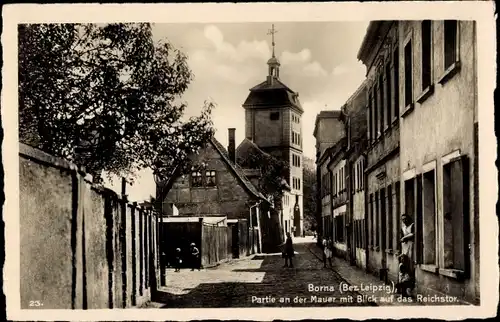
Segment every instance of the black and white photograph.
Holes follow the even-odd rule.
[[[495,75],[495,38],[493,2],[460,1],[452,5],[439,1],[412,3],[306,3],[127,5],[11,5],[4,10],[2,115],[2,156],[5,180],[5,203],[2,211],[6,229],[5,291],[10,318],[79,319],[128,319],[166,319],[247,318],[260,320],[317,318],[416,317],[493,316],[498,302],[498,227],[494,209],[498,193],[493,126]]]

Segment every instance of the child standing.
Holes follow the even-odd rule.
[[[175,272],[180,272],[180,270],[182,262],[181,254],[181,250],[180,248],[176,248],[175,261]]]
[[[398,282],[396,286],[398,290],[398,291],[403,297],[407,297],[410,296],[413,286],[412,279],[410,275],[409,264],[409,257],[403,254],[399,256],[399,267]]]
[[[194,271],[196,267],[199,271],[201,266],[200,257],[200,253],[198,248],[197,248],[195,243],[191,243],[190,247],[191,255],[191,271]]]

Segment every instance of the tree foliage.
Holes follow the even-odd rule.
[[[128,24],[31,24],[19,26],[19,128],[20,140],[55,155],[63,157],[85,167],[87,171],[98,177],[103,170],[109,173],[122,175],[144,167],[150,167],[159,174],[165,174],[189,154],[197,150],[213,133],[213,126],[210,116],[214,104],[206,103],[200,116],[183,121],[183,116],[186,104],[179,100],[194,77],[187,64],[187,57],[165,40],[154,41],[151,25],[146,23]]]
[[[316,170],[312,167],[308,166],[308,163],[314,163],[309,159],[304,156],[303,179],[303,191],[304,221],[304,225],[305,229],[310,230],[315,230],[317,226],[316,214],[317,208],[317,185]]]
[[[260,152],[250,153],[243,158],[238,158],[238,163],[243,167],[253,169],[260,169],[261,173],[258,188],[263,195],[273,200],[276,208],[281,208],[281,202],[284,192],[288,185],[286,181],[289,172],[289,168],[287,163],[276,158],[271,155]]]

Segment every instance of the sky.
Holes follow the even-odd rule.
[[[265,80],[267,75],[267,61],[271,56],[271,36],[267,34],[273,22],[265,23],[185,24],[156,24],[152,27],[155,40],[165,39],[188,56],[188,63],[194,75],[194,80],[181,98],[188,104],[186,116],[199,114],[203,102],[208,99],[217,104],[213,117],[216,129],[216,137],[225,147],[227,143],[227,128],[236,127],[236,144],[244,140],[244,110],[242,106],[249,92],[250,88]],[[299,93],[299,98],[304,109],[303,122],[303,133],[304,155],[312,159],[315,155],[315,143],[313,135],[315,117],[322,110],[338,110],[363,81],[366,69],[357,59],[357,54],[369,22],[293,22],[275,24],[276,55],[281,63],[280,79],[293,90]]]
[[[187,103],[186,117],[199,115],[205,99],[216,103],[213,118],[216,129],[216,138],[227,147],[227,128],[236,127],[236,142],[237,146],[244,138],[244,110],[242,105],[249,93],[249,89],[265,80],[268,72],[266,63],[271,56],[271,36],[267,34],[273,23],[222,23],[214,24],[188,23],[153,24],[153,35],[156,41],[167,40],[176,48],[188,56],[188,64],[194,75],[194,80],[180,99]],[[281,64],[280,71],[280,79],[298,94],[304,111],[303,118],[303,147],[305,156],[315,159],[315,141],[313,134],[316,115],[322,110],[338,110],[363,82],[366,69],[357,59],[357,54],[369,22],[304,22],[276,23],[275,52]],[[143,200],[155,195],[155,185],[149,170],[144,170],[137,174],[135,184],[126,186],[130,200]],[[107,183],[118,193],[121,189],[119,178]]]

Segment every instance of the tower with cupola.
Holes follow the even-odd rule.
[[[268,74],[265,81],[253,87],[243,105],[245,112],[245,137],[252,141],[263,151],[288,163],[290,171],[288,181],[291,190],[285,193],[282,202],[281,222],[285,233],[289,232],[296,236],[302,235],[303,229],[303,161],[302,116],[304,111],[299,101],[299,95],[282,82],[280,78],[280,63],[275,54],[275,45],[274,36],[277,32],[273,25],[269,33],[272,37],[272,55],[268,62]]]

